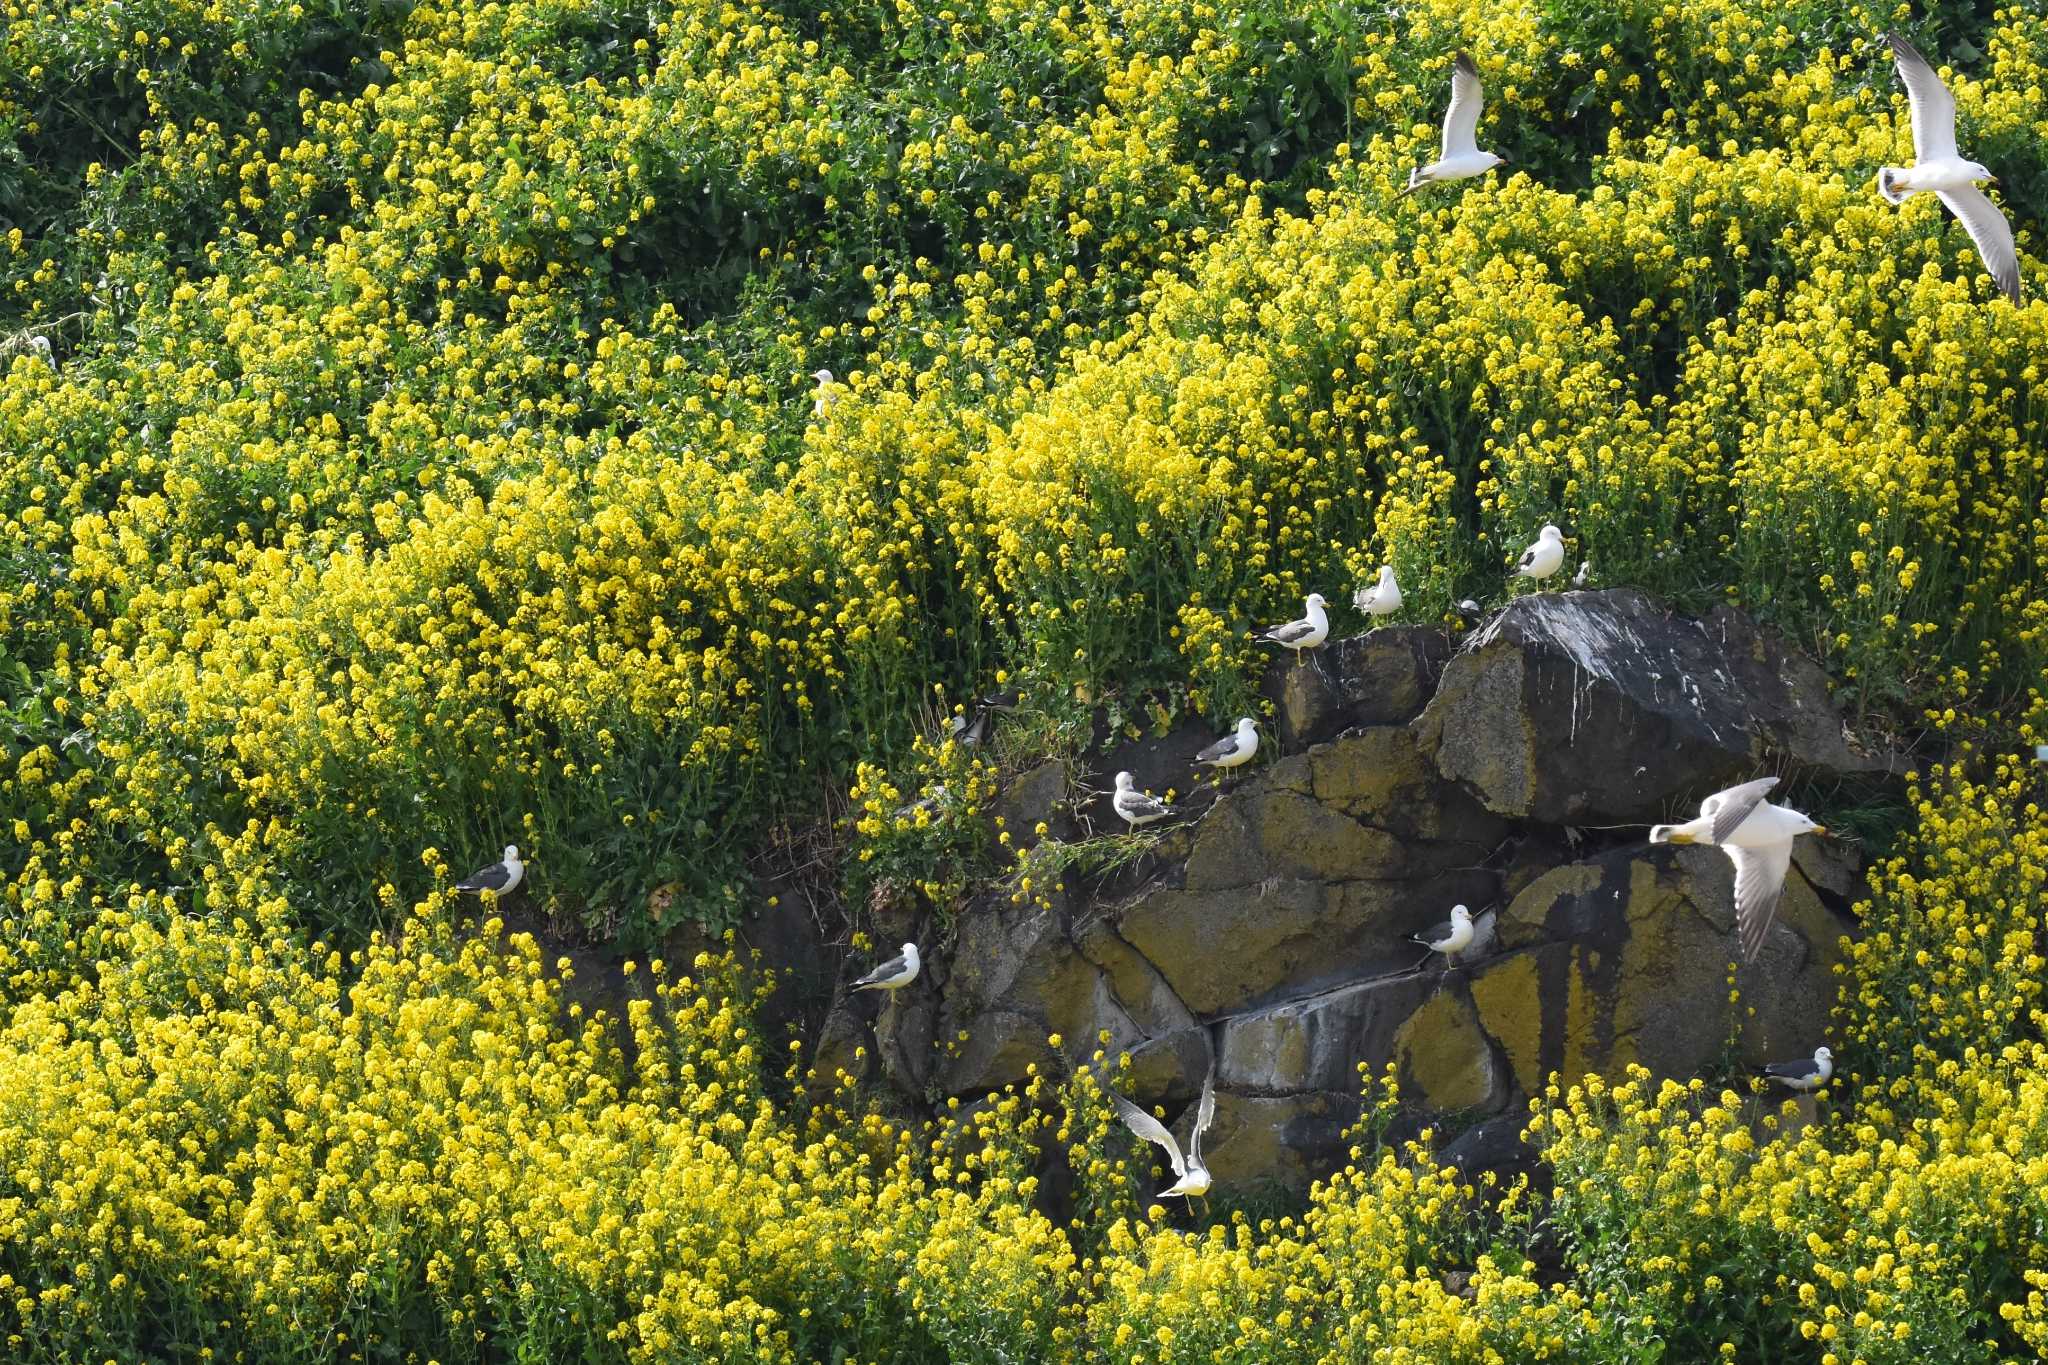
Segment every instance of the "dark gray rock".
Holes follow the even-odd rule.
[[[1713,627],[1669,612],[1640,591],[1620,589],[1600,592],[1534,593],[1518,598],[1473,636],[1445,669],[1439,690],[1415,725],[1422,746],[1444,776],[1466,784],[1497,814],[1559,825],[1648,820],[1691,809],[1711,791],[1764,770],[1782,757],[1814,774],[1867,774],[1884,766],[1857,753],[1841,738],[1842,720],[1828,699],[1824,674],[1734,612],[1719,613]]]
[[[1289,751],[1320,743],[1358,726],[1404,725],[1420,713],[1437,687],[1437,680],[1452,650],[1443,630],[1420,626],[1394,626],[1327,643],[1311,661],[1297,667],[1292,659],[1276,661],[1268,670],[1262,692],[1274,705],[1279,739]]]

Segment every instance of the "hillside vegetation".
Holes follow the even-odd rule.
[[[1269,1360],[1999,1360],[2048,1351],[2048,1054],[2039,999],[2048,863],[2035,744],[2048,740],[2048,273],[2048,15],[1818,0],[1356,4],[850,0],[846,5],[9,0],[0,94],[0,1334],[18,1359]],[[540,906],[632,951],[740,918],[766,832],[861,809],[844,857],[941,858],[948,832],[907,842],[884,812],[955,755],[920,743],[935,715],[995,687],[1142,720],[1240,715],[1259,659],[1247,632],[1396,565],[1414,621],[1503,597],[1506,566],[1546,521],[1598,575],[1694,608],[1727,600],[1775,623],[1825,664],[1861,720],[1929,756],[1903,835],[1873,870],[1838,1018],[1843,1074],[1819,1124],[1780,1138],[1746,1096],[1627,1078],[1550,1095],[1533,1120],[1556,1191],[1474,1189],[1362,1131],[1355,1164],[1291,1216],[1164,1217],[1099,1091],[1115,1061],[925,1129],[791,1097],[804,1063],[754,1031],[729,964],[668,965],[629,1062],[605,1030],[562,1017],[537,948],[450,930],[447,877],[518,842]],[[1887,205],[1875,170],[1912,160],[1905,101],[1878,33],[1896,25],[1950,73],[1963,149],[1998,171],[2030,298],[1998,299],[1968,239],[1930,196]],[[1486,178],[1395,197],[1434,147],[1453,54],[1464,47],[1488,82],[1480,138],[1511,163]],[[1079,1202],[1059,1221],[1033,1199],[1039,1147],[1068,1155]],[[841,382],[817,418],[809,374],[823,365]]]

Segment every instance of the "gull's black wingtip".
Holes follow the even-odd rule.
[[[1477,65],[1468,51],[1461,49],[1455,54],[1454,67],[1459,73],[1476,78],[1480,74]]]

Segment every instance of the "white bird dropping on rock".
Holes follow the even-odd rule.
[[[1771,922],[1790,864],[1794,837],[1807,833],[1826,834],[1827,830],[1801,812],[1769,803],[1763,798],[1779,779],[1767,776],[1714,794],[1701,803],[1699,817],[1680,825],[1655,825],[1648,835],[1651,843],[1712,844],[1720,847],[1735,865],[1735,905],[1745,961],[1754,961]]]
[[[1565,555],[1561,532],[1555,525],[1547,524],[1541,528],[1538,540],[1526,548],[1519,560],[1513,577],[1541,580],[1551,577],[1563,566]]]
[[[470,894],[479,894],[487,890],[501,898],[515,890],[523,881],[524,867],[516,845],[507,845],[501,861],[480,869],[455,885],[455,891]]]
[[[1299,660],[1300,651],[1321,645],[1329,634],[1329,624],[1326,613],[1326,600],[1318,593],[1310,593],[1305,600],[1305,617],[1260,632],[1258,638],[1294,651]]]
[[[1983,164],[1961,158],[1956,145],[1956,108],[1953,96],[1925,58],[1902,35],[1886,34],[1909,99],[1916,164],[1910,168],[1882,167],[1877,175],[1879,192],[1890,203],[1899,204],[1917,192],[1934,192],[1966,229],[1998,289],[2015,305],[2021,301],[2021,281],[2014,237],[2007,219],[1976,185],[1980,181],[1999,182]]]
[[[851,988],[855,992],[873,989],[894,992],[910,984],[918,975],[921,964],[918,948],[912,941],[902,944],[900,953],[877,966],[857,980]]]
[[[820,368],[810,376],[817,382],[814,391],[813,420],[823,420],[838,400],[838,389],[833,373],[827,368]]]
[[[1459,51],[1454,61],[1451,100],[1444,120],[1440,160],[1412,170],[1408,186],[1396,197],[1404,197],[1426,184],[1449,182],[1474,177],[1505,163],[1505,157],[1476,148],[1476,127],[1483,105],[1483,89],[1478,68],[1468,53]]]
[[[1382,565],[1376,582],[1372,587],[1359,589],[1354,595],[1354,606],[1360,612],[1376,619],[1394,614],[1402,607],[1403,599],[1392,565]]]
[[[1757,1068],[1758,1074],[1788,1089],[1799,1092],[1811,1092],[1830,1080],[1834,1070],[1831,1050],[1824,1045],[1816,1049],[1811,1058],[1788,1062],[1773,1063]]]
[[[1108,1092],[1121,1118],[1135,1136],[1163,1148],[1176,1179],[1173,1185],[1159,1193],[1161,1198],[1180,1196],[1187,1198],[1205,1194],[1211,1186],[1211,1175],[1202,1160],[1200,1148],[1202,1135],[1213,1121],[1215,1105],[1212,1073],[1205,1081],[1185,1158],[1170,1131],[1153,1115],[1115,1091]]]
[[[1259,739],[1253,717],[1239,718],[1235,731],[1205,748],[1196,755],[1195,762],[1221,769],[1236,768],[1249,762],[1258,753]]]
[[[1171,812],[1171,807],[1149,794],[1135,789],[1132,776],[1127,770],[1116,775],[1116,788],[1112,803],[1114,811],[1133,829],[1163,818]]]

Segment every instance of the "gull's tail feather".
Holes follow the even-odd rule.
[[[1902,203],[1918,190],[1902,189],[1896,187],[1897,180],[1905,174],[1905,168],[1891,167],[1881,167],[1878,173],[1878,188],[1881,195],[1890,203],[1896,205]]]
[[[1396,194],[1395,198],[1403,198],[1415,192],[1425,184],[1430,183],[1424,175],[1422,168],[1411,169],[1411,175],[1408,185]]]

